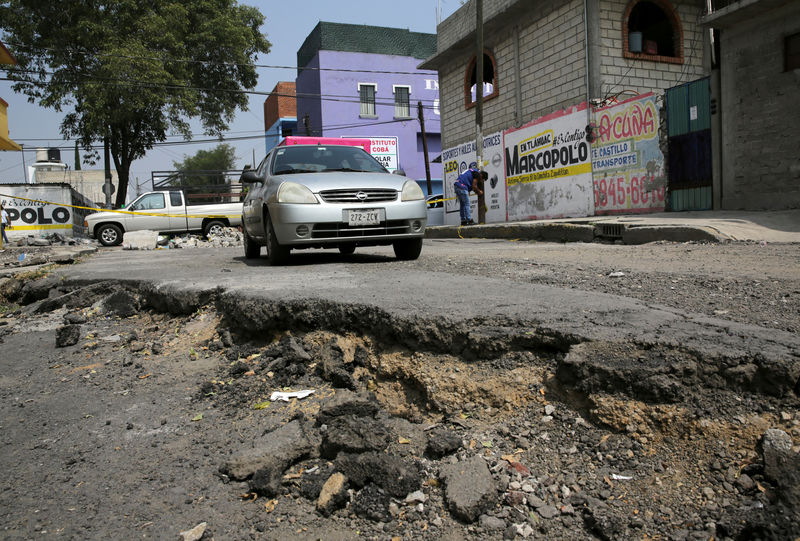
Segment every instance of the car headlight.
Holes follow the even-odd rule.
[[[424,195],[422,190],[418,184],[414,181],[407,181],[404,185],[402,190],[401,197],[401,201],[411,201],[424,199]]]
[[[319,204],[311,190],[307,187],[299,183],[287,181],[287,182],[282,183],[278,190],[277,199],[279,203]]]

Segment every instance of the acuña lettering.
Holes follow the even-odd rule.
[[[616,114],[612,111],[602,112],[598,124],[599,141],[608,142],[632,138],[638,140],[647,137],[653,137],[657,132],[657,114],[654,102],[648,101],[633,104]]]
[[[586,161],[588,157],[588,146],[586,142],[581,142],[576,146],[567,146],[559,148],[546,149],[537,153],[520,155],[519,146],[515,145],[511,155],[508,148],[505,149],[506,163],[506,176],[509,177],[531,172],[578,164]]]

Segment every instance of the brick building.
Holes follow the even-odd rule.
[[[285,137],[296,134],[297,120],[296,86],[294,82],[278,82],[263,104],[265,129],[265,139],[266,153],[270,150]]]
[[[796,134],[800,121],[800,109],[797,102],[800,95],[800,2],[785,2],[770,0],[755,0],[744,2],[714,0],[714,11],[703,18],[702,23],[715,30],[718,36],[719,70],[713,70],[712,92],[716,99],[718,112],[712,125],[715,161],[715,208],[752,210],[800,208],[800,145]]]
[[[662,94],[665,89],[708,75],[704,60],[707,42],[698,21],[704,10],[705,1],[695,0],[485,0],[483,8],[484,60],[484,134],[518,126],[559,109],[589,100],[608,101],[651,92]],[[450,147],[474,138],[474,130],[464,128],[474,125],[476,14],[475,0],[470,0],[437,27],[437,53],[421,64],[421,68],[438,70],[443,147]]]

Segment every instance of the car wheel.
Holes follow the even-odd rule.
[[[281,265],[286,263],[289,257],[290,249],[279,244],[279,243],[269,216],[265,216],[266,226],[266,237],[267,257],[271,265],[276,266]]]
[[[344,255],[351,255],[355,252],[356,248],[357,247],[353,244],[347,244],[343,245],[340,245],[338,248],[340,253]]]
[[[252,240],[252,238],[248,235],[246,227],[243,227],[243,238],[244,254],[246,259],[254,259],[260,257],[261,246]]]
[[[208,222],[205,226],[204,231],[206,238],[207,238],[213,235],[217,236],[221,235],[226,225],[225,223],[219,220],[213,220]]]
[[[121,244],[123,237],[123,233],[121,228],[114,224],[104,224],[97,229],[96,236],[100,243],[104,246],[113,246]]]
[[[421,252],[423,241],[421,237],[417,239],[410,239],[393,242],[393,249],[398,260],[414,260],[418,258]]]

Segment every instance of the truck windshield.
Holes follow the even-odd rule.
[[[382,165],[360,147],[327,145],[329,146],[292,146],[277,149],[272,169],[272,174],[286,174],[316,172],[346,171],[355,172],[374,172],[389,173]]]

